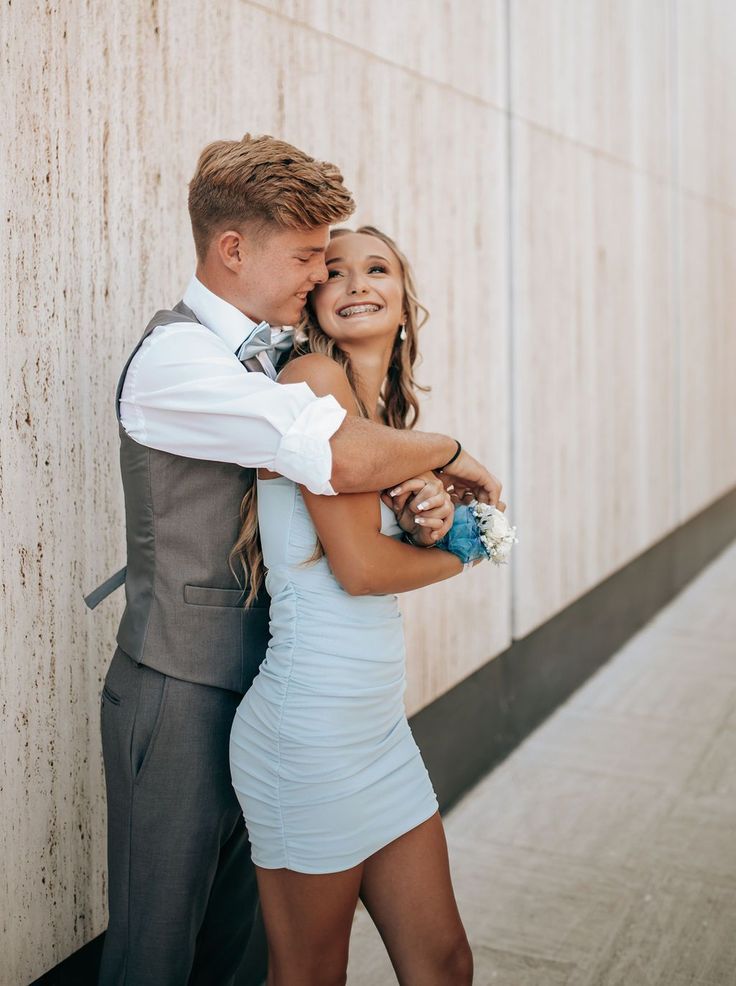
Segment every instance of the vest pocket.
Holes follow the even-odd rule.
[[[191,605],[227,607],[242,606],[246,595],[245,590],[198,586],[186,584],[184,588],[184,602]]]
[[[121,700],[119,695],[115,694],[105,683],[102,690],[102,699],[109,702],[114,705],[120,705]]]

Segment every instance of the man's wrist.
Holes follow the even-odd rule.
[[[456,449],[453,455],[439,468],[435,471],[440,474],[444,472],[447,468],[455,462],[460,455],[462,451],[462,447],[460,442],[456,439],[453,440],[456,442]]]
[[[416,540],[408,531],[403,531],[402,539],[404,542],[416,547],[427,548],[436,547],[436,543],[432,542],[425,544],[421,542]]]
[[[436,447],[436,453],[433,452],[432,459],[436,464],[431,467],[432,472],[437,474],[456,453],[458,444],[457,440],[446,435],[434,433],[431,437],[435,440],[432,445]]]

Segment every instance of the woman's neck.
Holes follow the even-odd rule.
[[[344,346],[344,350],[349,356],[356,379],[356,386],[359,397],[367,409],[372,419],[379,420],[379,400],[390,362],[391,348],[384,348],[380,349],[364,347]]]

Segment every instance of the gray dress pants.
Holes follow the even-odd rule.
[[[108,806],[109,925],[104,942],[100,986],[260,986],[266,975],[267,951],[247,833],[231,783],[228,751],[230,728],[240,696],[234,692],[178,680],[133,661],[118,648],[113,658],[102,693],[101,723]]]

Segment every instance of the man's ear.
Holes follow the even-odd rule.
[[[229,229],[217,235],[215,245],[220,259],[224,266],[234,272],[238,272],[247,261],[249,243],[240,231]]]

